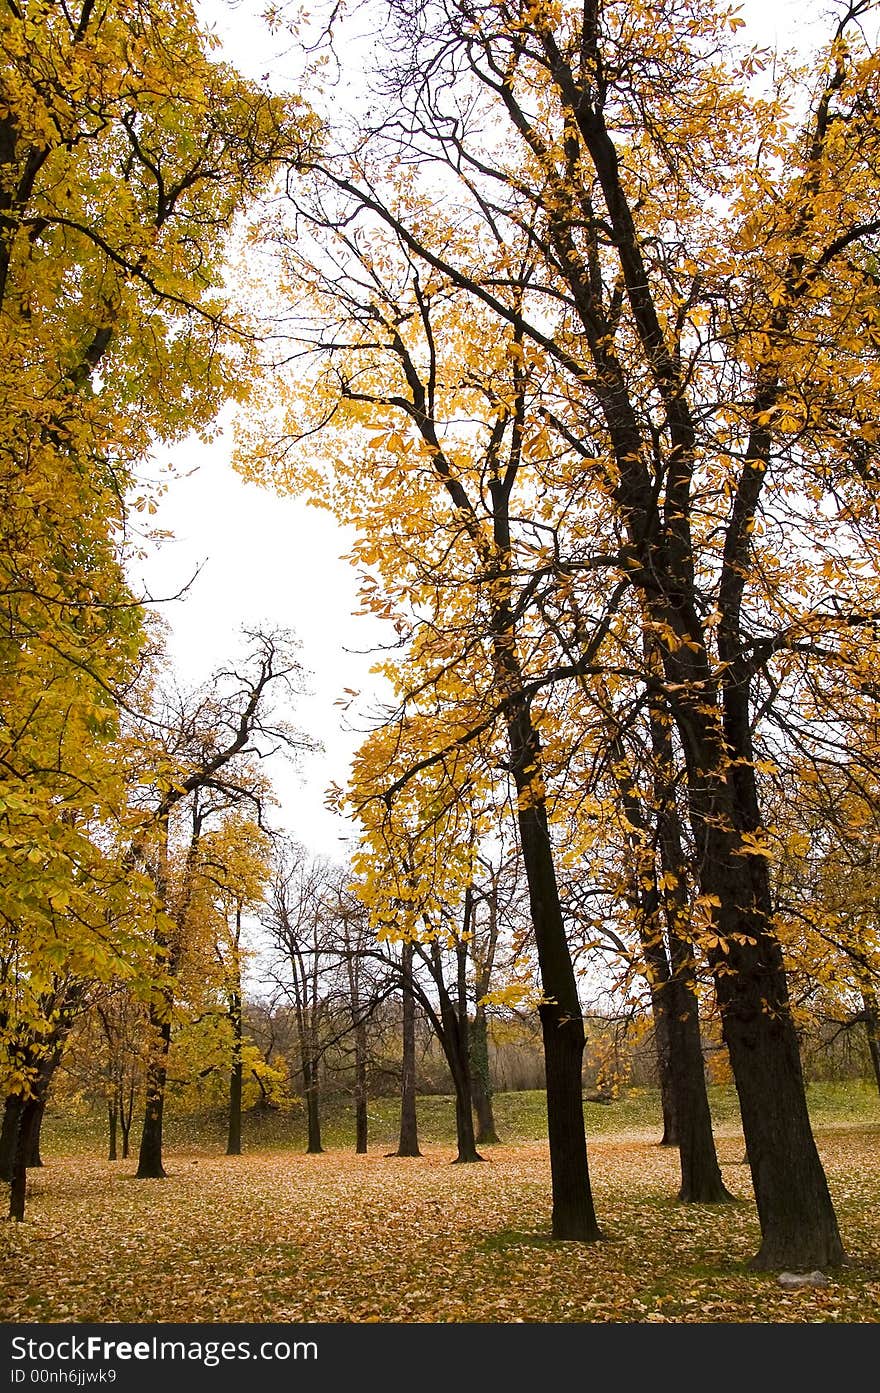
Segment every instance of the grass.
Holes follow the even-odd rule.
[[[876,1322],[880,1317],[880,1098],[868,1085],[816,1085],[809,1090],[814,1125],[849,1257],[827,1288],[788,1292],[769,1274],[753,1274],[747,1264],[758,1245],[758,1228],[732,1091],[713,1088],[712,1102],[725,1181],[742,1203],[719,1207],[676,1204],[677,1154],[659,1145],[657,1096],[652,1090],[632,1090],[612,1105],[586,1104],[591,1174],[603,1242],[589,1245],[549,1241],[549,1168],[540,1093],[500,1095],[496,1107],[502,1145],[486,1149],[488,1165],[454,1167],[452,1100],[436,1096],[419,1100],[423,1159],[403,1161],[385,1156],[397,1137],[395,1100],[371,1103],[371,1147],[367,1157],[354,1156],[350,1101],[334,1100],[325,1111],[325,1155],[306,1156],[301,1117],[248,1118],[243,1157],[222,1156],[222,1119],[171,1119],[165,1181],[137,1182],[133,1162],[111,1164],[102,1158],[104,1139],[96,1119],[49,1116],[46,1127],[47,1167],[31,1174],[27,1221],[0,1227],[0,1321],[463,1322]]]
[[[612,1104],[584,1103],[587,1138],[659,1139],[662,1129],[659,1091],[653,1088],[627,1089]],[[826,1128],[880,1123],[880,1094],[868,1080],[840,1083],[816,1083],[808,1086],[808,1100],[814,1127]],[[502,1144],[542,1142],[547,1136],[546,1105],[543,1090],[496,1094],[493,1108]],[[288,1113],[250,1111],[243,1118],[243,1145],[264,1149],[306,1148],[306,1123],[302,1107],[296,1107]],[[179,1115],[171,1104],[166,1123],[168,1145],[225,1149],[226,1118],[219,1110]],[[454,1098],[449,1095],[421,1095],[418,1101],[419,1140],[430,1145],[453,1145],[455,1141]],[[60,1150],[90,1149],[98,1143],[104,1121],[91,1115],[70,1119],[57,1112],[47,1118],[45,1128],[50,1150],[56,1139]],[[322,1140],[327,1149],[353,1148],[355,1139],[353,1105],[350,1096],[334,1095],[322,1101]],[[371,1147],[397,1148],[400,1103],[392,1096],[369,1101],[369,1137]],[[732,1084],[708,1089],[715,1129],[719,1136],[741,1136],[738,1102]]]

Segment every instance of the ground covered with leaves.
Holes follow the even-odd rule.
[[[752,1274],[746,1264],[758,1245],[758,1229],[739,1129],[724,1121],[717,1132],[725,1183],[741,1202],[719,1207],[676,1204],[677,1154],[656,1144],[656,1134],[613,1125],[614,1109],[602,1109],[602,1133],[590,1145],[591,1174],[604,1241],[590,1245],[548,1241],[549,1169],[546,1142],[518,1139],[486,1149],[486,1164],[452,1165],[453,1147],[430,1141],[422,1159],[394,1159],[377,1144],[366,1157],[336,1147],[314,1157],[274,1145],[229,1159],[203,1144],[169,1151],[165,1181],[136,1181],[133,1162],[109,1163],[82,1149],[54,1155],[31,1179],[27,1221],[0,1226],[1,1318],[6,1321],[483,1322],[871,1322],[880,1319],[880,1120],[820,1117],[817,1134],[850,1260],[824,1288],[785,1292],[772,1274]],[[636,1115],[623,1107],[616,1117],[625,1124]]]

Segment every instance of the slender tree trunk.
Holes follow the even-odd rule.
[[[0,1129],[0,1180],[8,1184],[12,1178],[21,1112],[23,1101],[20,1095],[11,1094],[6,1097],[2,1122]]]
[[[242,1004],[240,990],[234,989],[229,996],[229,1017],[233,1034],[232,1057],[229,1093],[227,1155],[241,1155],[243,1062],[242,1055]]]
[[[354,1031],[355,1071],[355,1085],[354,1092],[355,1100],[356,1154],[366,1154],[368,1150],[367,1066],[367,1042],[365,1022],[359,1018]]]
[[[150,1019],[154,1037],[153,1049],[146,1068],[145,1107],[136,1179],[166,1178],[163,1162],[163,1122],[168,1058],[171,1039],[171,1007],[170,992],[165,992],[165,1009],[160,1012],[151,1006]]]
[[[434,940],[431,950],[432,969],[439,1000],[440,1010],[438,1037],[449,1067],[455,1094],[455,1108],[457,1143],[456,1163],[469,1163],[482,1162],[484,1158],[478,1153],[475,1139],[469,1056],[469,1041],[465,971],[467,942],[457,944],[457,1008],[444,983],[442,961],[438,944]],[[468,891],[465,910],[465,927],[468,923],[471,903]]]
[[[121,1097],[119,1111],[120,1124],[122,1135],[122,1159],[129,1159],[130,1136],[134,1107],[135,1085],[133,1077],[129,1084],[127,1096]]]
[[[636,860],[636,885],[632,896],[638,910],[639,935],[650,980],[664,1121],[663,1144],[678,1144],[681,1176],[678,1200],[688,1203],[719,1203],[733,1199],[724,1185],[717,1158],[705,1080],[697,1000],[694,988],[696,969],[692,947],[680,928],[687,922],[688,879],[680,821],[676,804],[671,733],[667,716],[653,703],[650,709],[653,810],[646,810],[627,762],[625,749],[619,737],[614,738],[618,781]],[[656,655],[646,639],[645,656],[649,665],[657,665]]]
[[[595,1214],[588,1168],[582,1094],[582,1068],[585,1034],[574,969],[564,927],[544,799],[535,782],[541,770],[540,742],[524,700],[520,698],[508,726],[512,765],[518,797],[518,822],[544,1000],[539,1009],[545,1055],[548,1128],[552,1189],[552,1234],[559,1239],[593,1241],[601,1237]]]
[[[655,1046],[663,1125],[663,1132],[659,1145],[664,1146],[678,1146],[680,1137],[676,1107],[676,1095],[673,1078],[672,1047],[669,1015],[668,994],[660,990],[654,990],[652,985],[652,1011],[654,1023]]]
[[[863,988],[862,996],[864,1008],[864,1017],[869,1051],[878,1091],[880,1091],[880,1008],[875,994],[867,988]]]
[[[108,1160],[114,1162],[118,1159],[117,1150],[117,1137],[118,1109],[116,1099],[108,1100]]]
[[[401,1109],[399,1143],[396,1155],[400,1157],[417,1157],[421,1155],[418,1139],[416,1097],[415,999],[412,992],[413,946],[411,942],[405,942],[402,947],[401,966],[402,1001],[402,1056],[401,1079]]]
[[[468,942],[474,912],[472,886],[466,888],[463,923],[464,933],[455,946],[457,971],[455,1008],[446,991],[441,992],[441,1006],[445,1009],[456,1066],[453,1072],[456,1094],[457,1163],[480,1162],[484,1159],[477,1150],[474,1128],[474,1110],[470,1061],[470,1025],[468,1013],[467,974]],[[442,983],[442,966],[438,960],[439,978]]]
[[[307,1154],[319,1154],[323,1152],[320,1124],[320,1105],[318,1071],[317,1061],[310,1057],[303,1065],[307,1114],[307,1127],[308,1131]]]
[[[495,1144],[499,1142],[494,1117],[491,1082],[489,1067],[487,1023],[484,1009],[477,1005],[470,1029],[470,1056],[473,1103],[477,1121],[476,1144],[480,1145]]]

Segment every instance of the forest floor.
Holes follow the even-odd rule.
[[[327,1120],[328,1151],[311,1157],[267,1133],[238,1159],[220,1155],[213,1137],[196,1136],[168,1147],[165,1181],[136,1181],[134,1163],[100,1160],[95,1130],[47,1119],[45,1168],[31,1172],[26,1222],[0,1225],[0,1320],[16,1322],[341,1322],[880,1322],[880,1098],[866,1086],[815,1085],[811,1091],[813,1120],[849,1259],[824,1288],[785,1291],[772,1274],[753,1274],[746,1265],[758,1246],[758,1227],[740,1135],[728,1090],[713,1090],[719,1157],[727,1186],[740,1202],[720,1207],[676,1204],[677,1152],[657,1146],[656,1099],[643,1089],[609,1106],[587,1105],[591,1175],[603,1241],[589,1245],[549,1241],[549,1168],[546,1141],[529,1135],[541,1125],[540,1095],[500,1095],[497,1110],[503,1144],[485,1148],[486,1164],[451,1165],[450,1100],[422,1100],[422,1159],[386,1157],[394,1105],[373,1108],[370,1154],[357,1157],[339,1141],[349,1125],[338,1110]]]

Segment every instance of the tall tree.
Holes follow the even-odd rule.
[[[785,73],[764,98],[748,93],[762,60],[731,41],[741,21],[724,9],[688,3],[642,8],[601,0],[587,6],[433,3],[394,0],[389,9],[397,58],[382,57],[390,97],[386,119],[314,171],[325,201],[343,200],[349,246],[380,222],[410,261],[411,308],[396,326],[414,374],[392,393],[419,433],[430,413],[434,335],[415,359],[407,339],[429,300],[459,290],[510,330],[535,383],[542,372],[544,438],[536,437],[533,456],[571,460],[572,497],[596,548],[581,547],[578,572],[548,538],[548,554],[564,562],[569,593],[579,575],[603,571],[606,595],[624,592],[659,655],[659,676],[630,651],[633,669],[670,712],[709,929],[704,936],[740,1102],[762,1234],[758,1267],[835,1265],[844,1251],[810,1125],[781,946],[774,926],[757,727],[779,698],[807,688],[817,663],[837,665],[857,681],[871,670],[870,616],[876,611],[876,511],[872,489],[876,383],[876,61],[859,28],[868,0],[857,0],[843,13],[805,101],[798,74]],[[563,631],[569,661],[546,666],[539,682],[589,677],[599,653],[572,612]],[[386,331],[387,263],[369,256],[352,299],[373,300],[373,328]],[[391,404],[375,384],[341,371],[337,396]],[[452,483],[459,473],[437,441],[427,454]],[[817,603],[804,577],[811,569],[830,583]],[[528,515],[544,525],[538,491]],[[522,280],[523,247],[534,272]]]

